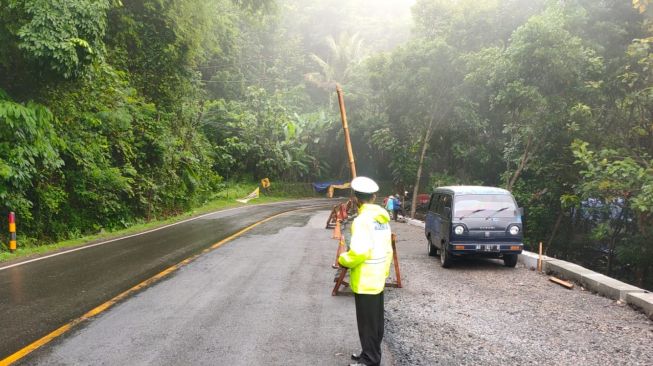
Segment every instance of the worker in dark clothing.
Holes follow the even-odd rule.
[[[393,215],[394,222],[395,221],[397,221],[399,212],[402,210],[402,204],[401,199],[399,194],[398,193],[394,196],[393,211],[392,209]]]

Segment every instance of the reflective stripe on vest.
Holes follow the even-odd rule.
[[[364,262],[366,264],[384,264],[387,258],[387,256],[385,256],[381,257],[372,259],[369,259]]]

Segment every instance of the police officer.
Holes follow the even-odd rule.
[[[350,268],[350,286],[355,295],[355,304],[358,329],[362,350],[359,354],[353,354],[352,359],[359,362],[351,365],[380,365],[381,357],[381,346],[384,330],[384,303],[383,292],[385,285],[385,281],[389,274],[392,257],[391,232],[389,224],[390,218],[387,211],[374,203],[379,186],[371,179],[366,177],[358,177],[352,180],[351,184],[359,210],[358,215],[354,220],[351,229],[351,236],[350,249],[339,256],[338,262],[344,267]]]

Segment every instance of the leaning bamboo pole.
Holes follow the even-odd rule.
[[[357,177],[355,163],[349,132],[344,101],[344,96],[340,85],[336,84],[336,89],[344,133],[345,141],[345,146],[348,156],[349,165],[351,174],[351,180]],[[347,272],[347,268],[340,267],[338,275],[335,281],[335,285],[332,291],[332,296],[335,296],[339,294],[339,290],[342,285],[349,285],[344,281]],[[336,261],[333,265],[339,267],[337,259],[341,254],[347,250],[344,236],[341,232],[339,243],[336,253]],[[351,195],[347,207],[351,207],[356,210],[353,197],[353,190],[351,190]]]
[[[349,131],[346,114],[343,92],[339,84],[336,84],[336,89],[341,116],[344,133],[345,141],[345,147],[348,155],[348,159],[351,173],[351,179],[356,178],[356,170],[353,152],[350,138]]]

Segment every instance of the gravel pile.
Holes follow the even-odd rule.
[[[619,302],[590,293],[577,286],[570,291],[549,281],[548,277],[527,269],[519,263],[516,268],[505,268],[501,260],[475,259],[456,261],[451,269],[441,269],[438,257],[428,257],[423,229],[402,223],[393,223],[392,229],[398,236],[397,245],[404,289],[386,289],[385,301],[386,331],[385,340],[396,365],[600,365],[653,365],[653,323],[646,316]]]

